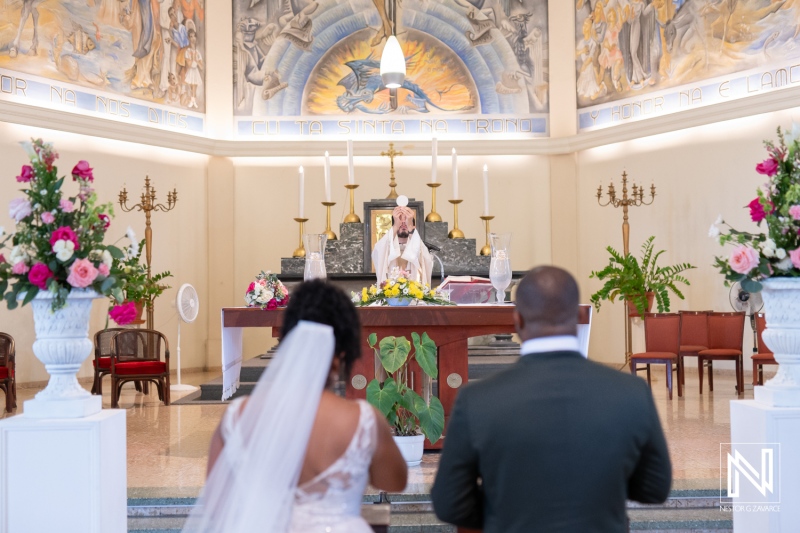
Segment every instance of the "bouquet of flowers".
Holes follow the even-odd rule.
[[[113,260],[124,255],[117,247],[102,244],[113,213],[111,203],[99,204],[93,187],[93,170],[87,161],[79,161],[71,171],[72,181],[79,187],[75,195],[67,196],[61,191],[66,177],[59,177],[54,163],[58,156],[51,145],[38,139],[24,145],[30,158],[30,164],[23,166],[16,180],[27,186],[22,197],[10,201],[10,215],[16,223],[16,233],[6,234],[0,227],[0,252],[5,248],[11,249],[7,257],[0,253],[0,294],[9,309],[17,308],[19,296],[24,293],[22,305],[28,304],[40,291],[48,291],[53,295],[52,311],[63,308],[72,289],[91,289],[100,294],[111,296],[118,302],[122,302],[122,279],[112,275]]]
[[[777,130],[778,144],[768,141],[764,142],[769,157],[755,167],[757,172],[770,178],[757,192],[757,197],[748,204],[751,219],[759,225],[766,221],[767,232],[755,234],[736,230],[719,217],[709,230],[709,236],[718,239],[721,245],[729,244],[734,247],[729,257],[715,257],[715,265],[725,277],[725,283],[739,282],[743,290],[756,293],[762,289],[761,280],[771,277],[800,277],[800,125],[794,124],[791,134]]]
[[[394,268],[390,274],[388,279],[379,285],[375,284],[367,288],[362,288],[360,293],[351,293],[353,303],[357,306],[367,306],[376,303],[383,305],[388,305],[390,299],[403,299],[415,301],[421,301],[436,305],[451,305],[451,302],[435,289],[430,289],[428,285],[408,279],[408,272]]]
[[[289,298],[289,294],[286,288],[276,275],[269,272],[262,271],[256,277],[255,281],[250,283],[244,298],[249,307],[258,307],[270,310],[288,305]]]

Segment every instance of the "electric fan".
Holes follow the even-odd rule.
[[[196,320],[199,312],[199,302],[197,293],[193,286],[189,284],[183,284],[178,291],[176,299],[176,306],[179,314],[177,344],[177,384],[171,385],[170,389],[176,391],[195,391],[197,387],[190,385],[181,383],[181,322],[190,323]]]
[[[755,315],[763,308],[763,300],[760,293],[752,293],[744,290],[738,282],[731,287],[729,295],[730,304],[735,311],[740,312],[745,312],[749,318],[754,337],[753,348],[753,353],[758,353],[757,340],[757,329],[755,319]]]

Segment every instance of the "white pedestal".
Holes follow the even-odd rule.
[[[773,407],[753,400],[731,401],[731,443],[754,443],[750,450],[759,448],[759,443],[779,443],[780,453],[774,463],[774,490],[779,491],[777,495],[768,493],[765,498],[753,488],[754,484],[740,475],[741,496],[733,499],[734,533],[785,533],[798,531],[800,520],[800,408],[789,408]],[[750,455],[747,460],[761,475],[761,458]],[[724,477],[727,473],[727,459],[724,455],[721,459]],[[778,498],[780,503],[776,505],[768,502],[775,502]]]
[[[85,418],[59,419],[35,419],[22,415],[0,421],[0,533],[54,532],[67,533],[124,533],[127,529],[126,428],[126,414],[124,410],[104,410],[99,413]]]

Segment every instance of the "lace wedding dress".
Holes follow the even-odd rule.
[[[377,442],[375,412],[366,401],[359,400],[360,413],[357,428],[344,454],[316,477],[297,487],[294,497],[289,533],[372,533],[372,529],[360,516],[361,505],[364,492],[369,479],[369,469]],[[232,434],[240,416],[242,404],[241,398],[232,402],[222,420],[221,433],[225,441]]]

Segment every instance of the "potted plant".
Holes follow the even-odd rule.
[[[134,324],[143,324],[142,315],[144,309],[152,306],[155,299],[171,286],[159,283],[164,279],[173,275],[168,271],[158,273],[148,278],[146,266],[140,263],[141,255],[144,248],[145,241],[137,242],[133,230],[129,228],[126,235],[131,242],[130,246],[124,249],[123,253],[113,261],[111,272],[122,280],[121,291],[125,302],[121,305],[113,305],[108,315],[119,325]]]
[[[657,305],[658,312],[669,312],[670,308],[669,292],[684,300],[683,295],[675,284],[680,283],[690,285],[689,281],[681,275],[685,271],[696,267],[688,263],[683,263],[662,267],[657,266],[658,259],[665,250],[654,253],[653,242],[655,237],[651,236],[642,246],[642,254],[641,261],[631,254],[622,255],[610,246],[606,248],[610,255],[610,264],[600,271],[593,271],[590,276],[605,282],[603,287],[589,298],[599,312],[602,300],[614,301],[618,297],[628,302],[630,316],[640,316],[649,311],[654,299]]]
[[[408,364],[411,359],[412,343],[405,337],[388,336],[378,342],[377,335],[373,332],[367,340],[380,361],[383,372],[367,385],[367,400],[385,416],[395,432],[395,440],[409,466],[420,465],[425,437],[433,444],[440,439],[444,428],[444,410],[440,400],[431,394],[430,380],[438,378],[438,370],[436,362],[437,346],[424,331],[421,338],[416,332],[412,332],[413,356],[428,379],[423,382],[423,395],[418,394],[409,387],[409,373]]]

